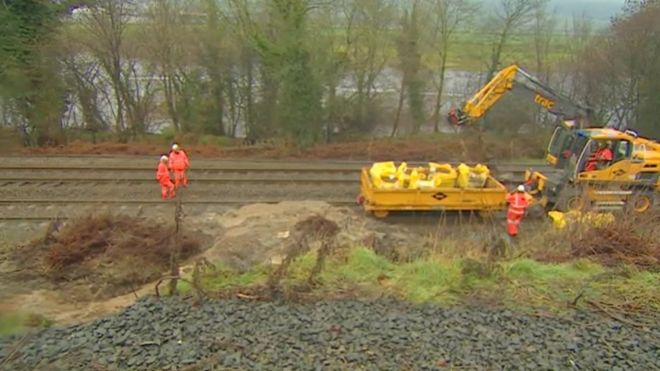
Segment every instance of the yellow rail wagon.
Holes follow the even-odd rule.
[[[438,169],[442,169],[445,165],[430,163],[428,167],[407,169],[405,162],[397,167],[391,163],[376,163],[370,168],[363,168],[361,174],[361,191],[359,201],[366,210],[373,213],[377,217],[385,217],[392,211],[477,211],[482,212],[499,211],[506,207],[506,198],[507,190],[503,184],[493,177],[483,165],[470,168],[464,165],[459,166],[453,175],[446,172],[434,172]]]

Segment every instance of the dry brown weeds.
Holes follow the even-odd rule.
[[[306,149],[300,149],[282,144],[277,144],[250,146],[237,145],[229,147],[221,147],[210,144],[199,144],[194,141],[181,141],[189,155],[200,158],[261,158],[284,159],[346,159],[376,161],[386,160],[407,161],[476,161],[497,160],[524,157],[532,158],[542,156],[545,138],[530,146],[512,146],[515,137],[508,141],[497,138],[484,137],[481,142],[474,136],[469,135],[461,136],[452,135],[447,137],[425,138],[386,139],[365,140],[317,145]],[[112,142],[93,143],[80,141],[73,141],[67,145],[51,147],[30,148],[25,150],[28,154],[59,155],[93,155],[97,154],[146,155],[158,154],[167,149],[167,143],[141,142],[120,143]]]
[[[31,272],[34,278],[44,278],[59,285],[73,286],[80,285],[90,285],[99,298],[108,297],[127,293],[139,286],[158,279],[168,269],[171,252],[173,227],[161,224],[145,219],[122,215],[104,214],[96,214],[67,222],[61,230],[53,232],[44,238],[33,241],[16,252],[16,264],[26,272]],[[181,238],[181,257],[185,259],[199,252],[201,248],[200,238],[190,232],[184,231]]]
[[[633,265],[645,269],[656,268],[660,263],[660,242],[639,235],[625,225],[617,223],[606,227],[599,227],[591,229],[581,238],[571,243],[571,256],[575,258],[592,257],[604,265],[609,266],[614,266],[622,264]]]
[[[660,212],[654,211],[649,213],[638,215],[630,213],[616,215],[616,222],[608,225],[600,226],[577,225],[568,227],[565,231],[547,234],[548,240],[540,242],[548,245],[548,249],[540,250],[535,254],[535,258],[541,261],[562,262],[573,260],[577,258],[590,258],[606,266],[629,265],[644,269],[656,270],[660,268],[660,231],[657,227],[660,221]],[[559,239],[563,243],[557,243]]]

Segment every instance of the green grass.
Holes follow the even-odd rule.
[[[53,325],[55,322],[40,315],[24,313],[9,312],[7,313],[0,313],[0,336],[10,335],[23,332],[29,328],[47,328]]]
[[[396,280],[396,286],[401,289],[405,298],[414,302],[434,302],[453,303],[459,300],[458,295],[463,277],[461,272],[460,261],[456,260],[450,261],[444,261],[432,259],[408,263],[401,266],[397,269]]]
[[[20,332],[25,329],[24,320],[24,316],[19,315],[15,313],[2,313],[0,316],[0,335],[8,335]]]
[[[581,291],[591,296],[598,293],[591,288],[590,282],[594,280],[606,270],[597,264],[582,260],[570,263],[558,264],[545,264],[529,259],[520,259],[504,265],[503,279],[507,282],[506,295],[514,301],[527,302],[535,306],[540,306],[554,303],[554,305],[571,302]]]
[[[359,284],[368,284],[376,282],[381,275],[388,275],[392,273],[394,269],[394,265],[385,258],[377,255],[370,250],[365,248],[355,248],[349,252],[346,263],[339,263],[335,261],[331,261],[323,272],[322,277],[328,283],[342,281]]]
[[[488,264],[478,260],[443,256],[432,256],[406,263],[394,263],[366,248],[356,247],[341,256],[329,257],[319,278],[321,286],[319,290],[330,294],[335,290],[351,288],[367,297],[371,294],[387,295],[417,303],[459,304],[467,300],[483,300],[514,308],[525,309],[542,308],[546,310],[562,311],[581,292],[585,299],[617,303],[626,299],[637,300],[642,308],[660,310],[660,295],[657,288],[660,283],[660,273],[654,272],[638,271],[632,268],[618,269],[607,268],[587,260],[558,264],[543,263],[525,258]],[[246,286],[265,282],[271,268],[260,266],[251,271],[232,274],[231,270],[224,268],[204,278],[205,286],[209,289],[221,289],[229,287]],[[317,255],[314,250],[301,256],[293,262],[282,282],[284,287],[292,287],[306,280],[315,264]]]
[[[221,290],[233,287],[243,287],[258,284],[265,282],[268,277],[268,271],[267,267],[259,266],[245,272],[235,272],[225,265],[221,263],[216,265],[216,269],[203,275],[202,282],[202,286],[207,290]],[[192,288],[190,283],[186,281],[178,281],[177,286],[178,291],[185,294],[191,292]],[[189,275],[184,278],[190,280],[193,279]]]
[[[530,259],[519,259],[505,265],[506,271],[505,275],[510,279],[514,280],[541,283],[566,282],[574,282],[584,280],[603,272],[603,268],[599,265],[583,260],[579,260],[569,264],[546,264]]]

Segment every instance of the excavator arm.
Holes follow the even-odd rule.
[[[507,92],[517,89],[527,93],[531,101],[545,109],[552,114],[559,117],[570,126],[578,123],[582,127],[582,120],[589,120],[589,110],[577,104],[546,86],[533,76],[518,66],[514,64],[501,70],[484,86],[472,97],[464,103],[463,108],[453,109],[449,112],[448,119],[454,125],[463,125],[471,123],[483,117],[492,106],[498,102]]]

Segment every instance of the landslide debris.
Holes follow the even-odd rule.
[[[229,211],[221,215],[210,213],[197,218],[194,222],[205,234],[217,236],[213,246],[204,252],[204,257],[213,262],[221,262],[238,271],[246,270],[256,265],[281,262],[287,256],[290,245],[300,234],[314,236],[324,229],[331,228],[326,233],[332,233],[338,248],[351,248],[357,246],[369,247],[393,260],[405,259],[419,253],[426,248],[424,235],[411,233],[406,227],[381,222],[345,207],[334,207],[323,201],[286,201],[276,204],[253,204]]]
[[[52,225],[44,237],[31,241],[27,245],[18,247],[11,252],[9,258],[17,268],[9,275],[10,279],[25,281],[37,281],[36,286],[63,289],[88,289],[75,291],[84,296],[85,291],[92,296],[88,299],[101,299],[129,293],[142,285],[159,279],[169,268],[170,254],[174,241],[174,227],[142,218],[102,213],[68,221],[63,226]],[[201,252],[201,240],[198,234],[185,230],[180,234],[181,256],[184,259]]]

